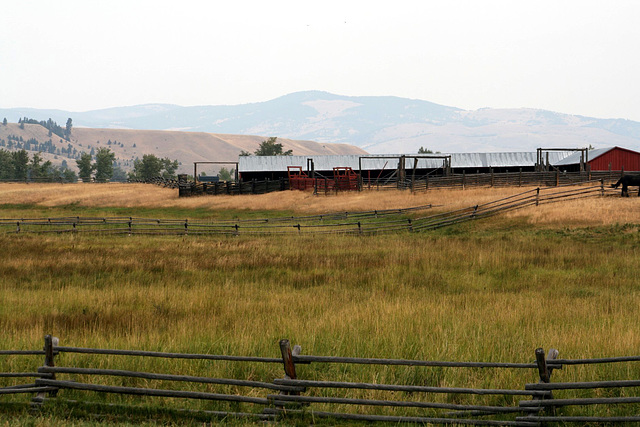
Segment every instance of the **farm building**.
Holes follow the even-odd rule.
[[[600,171],[640,171],[640,153],[622,147],[611,147],[590,150],[584,149],[539,149],[535,152],[456,153],[421,155],[326,155],[304,156],[241,156],[237,167],[242,181],[287,178],[289,166],[301,166],[308,176],[332,177],[334,167],[347,167],[358,173],[365,179],[386,179],[403,170],[407,177],[413,174],[422,177],[455,174],[495,173],[544,170],[556,170],[574,172],[583,170]]]
[[[334,167],[347,167],[372,179],[386,179],[402,170],[408,175],[424,176],[429,175],[436,176],[451,173],[481,173],[493,171],[497,173],[503,172],[534,171],[536,167],[537,152],[508,152],[504,153],[461,153],[422,155],[330,155],[302,156],[243,156],[239,157],[238,170],[243,181],[286,178],[288,167],[301,166],[310,177],[312,173],[321,177],[325,176],[332,177]],[[548,156],[550,163],[554,164],[571,155],[573,151],[551,151]]]
[[[632,150],[616,146],[607,148],[596,149],[588,151],[588,158],[586,162],[591,171],[640,171],[640,153]],[[569,172],[576,171],[580,161],[581,152],[575,152],[570,155],[552,164],[559,169],[568,171]]]

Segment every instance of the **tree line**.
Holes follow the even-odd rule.
[[[0,180],[10,181],[15,180],[20,181],[61,182],[76,182],[77,178],[76,173],[67,167],[64,161],[62,167],[54,166],[51,161],[44,161],[40,153],[34,153],[31,158],[26,150],[10,151],[4,149],[0,149]]]
[[[121,181],[146,181],[158,177],[172,179],[176,179],[176,171],[179,165],[179,161],[166,158],[159,158],[152,154],[145,154],[142,159],[135,159],[132,171],[126,174],[116,165],[115,155],[109,148],[99,148],[93,156],[89,153],[83,152],[76,161],[79,171],[79,177],[84,182],[107,182],[112,180]]]
[[[26,117],[20,118],[18,122],[21,129],[24,129],[24,124],[37,124],[42,126],[49,130],[49,138],[54,134],[69,141],[71,135],[72,125],[72,119],[68,118],[65,128],[63,128],[50,118],[46,121],[40,121]],[[6,117],[3,122],[3,125],[7,125]]]

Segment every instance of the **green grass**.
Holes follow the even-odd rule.
[[[559,348],[561,359],[637,355],[640,342],[637,315],[640,304],[640,235],[636,224],[572,228],[529,225],[524,218],[495,217],[429,232],[366,236],[159,237],[147,236],[1,235],[0,282],[0,328],[4,332],[2,349],[32,349],[41,347],[44,334],[59,336],[61,345],[279,357],[278,341],[285,337],[302,346],[304,354],[465,361],[532,362],[535,348]],[[536,380],[534,372],[471,369],[383,368],[336,365],[299,366],[299,378],[391,382],[503,388],[518,387]],[[63,354],[60,364],[231,377],[267,380],[282,377],[282,366],[274,365],[164,361],[156,359],[131,359]],[[553,374],[556,382],[608,378],[638,378],[640,366],[567,367]],[[0,208],[0,216],[8,217],[21,210],[33,217],[43,214],[91,216],[124,214],[125,210],[62,207],[51,209],[6,205]],[[41,363],[40,357],[23,358],[1,357],[1,370],[32,370]],[[90,395],[91,399],[117,403],[171,406],[172,402],[127,397]],[[181,217],[186,212],[180,209],[141,209],[131,216]],[[0,421],[38,425],[38,420],[18,415]],[[233,406],[178,402],[189,407],[215,409]],[[189,219],[208,213],[189,210]],[[64,392],[66,396],[81,398],[87,394]],[[62,411],[55,419],[65,420],[68,412]],[[258,217],[270,216],[270,212],[257,212]],[[109,378],[117,385],[126,380]],[[226,211],[221,217],[239,214]]]

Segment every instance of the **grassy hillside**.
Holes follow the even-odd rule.
[[[58,336],[65,345],[278,357],[277,341],[285,337],[302,346],[304,354],[468,361],[531,362],[535,347],[558,348],[563,358],[634,355],[640,347],[637,313],[640,298],[637,279],[640,275],[640,198],[605,197],[554,203],[425,233],[404,233],[375,236],[296,236],[184,237],[65,235],[1,235],[3,255],[0,261],[0,325],[4,333],[3,348],[38,348],[45,332]],[[215,218],[231,214],[243,217],[283,213],[296,214],[409,207],[433,202],[442,211],[469,206],[523,191],[519,189],[441,190],[413,195],[403,192],[376,192],[317,197],[296,191],[256,196],[177,198],[177,191],[146,185],[42,185],[0,184],[0,215],[5,218],[61,216],[137,215],[150,217]],[[499,388],[522,387],[522,373],[438,370],[391,369],[381,370],[374,381],[429,382]],[[199,364],[189,374],[220,376],[226,370],[256,378],[282,376],[280,366],[243,371],[225,364]],[[553,374],[565,381],[595,379],[620,375],[602,368],[572,368]],[[180,363],[144,359],[134,369],[153,371],[182,370]],[[335,368],[317,376],[363,375],[364,368]],[[141,399],[131,397],[127,402],[140,403]],[[226,404],[203,406],[224,409]],[[2,359],[8,370],[12,359]]]
[[[26,124],[22,130],[18,124],[10,123],[6,126],[0,125],[0,140],[8,140],[9,135],[21,137],[25,140],[34,139],[41,143],[51,140],[57,151],[70,147],[78,153],[83,152],[91,152],[91,149],[108,148],[115,153],[117,160],[123,169],[128,170],[133,166],[133,161],[145,154],[153,154],[161,158],[177,159],[182,164],[178,172],[193,173],[193,161],[225,161],[236,162],[239,154],[242,150],[252,152],[267,138],[263,136],[214,134],[201,132],[107,129],[74,128],[69,142],[55,135],[49,136],[48,130],[38,124]],[[322,144],[311,141],[303,141],[278,138],[278,142],[282,143],[285,151],[291,149],[294,155],[323,154],[354,154],[365,153],[362,149],[346,144]],[[60,165],[62,160],[66,160],[69,167],[76,168],[75,159],[70,157],[63,152],[49,153],[44,152],[43,156],[45,160],[51,160],[54,165]]]

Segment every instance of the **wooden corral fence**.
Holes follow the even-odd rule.
[[[341,191],[398,189],[419,192],[439,188],[510,187],[534,186],[549,187],[581,184],[599,180],[614,182],[626,172],[622,171],[598,171],[564,172],[558,171],[524,172],[520,172],[461,174],[450,174],[446,176],[408,176],[402,180],[395,178],[378,178],[364,177],[359,181],[349,176],[340,175],[335,179],[301,177],[245,181],[197,182],[163,178],[159,177],[143,181],[129,181],[155,184],[169,188],[177,188],[181,197],[200,195],[225,195],[262,194],[293,189],[312,191],[316,194],[329,195]]]
[[[363,182],[363,188],[390,189],[404,189],[418,192],[438,188],[457,188],[492,187],[514,187],[531,186],[554,187],[580,184],[600,180],[607,182],[616,182],[625,171],[566,172],[556,171],[532,172],[483,173],[471,174],[452,174],[448,176],[426,176],[414,179],[410,177],[402,181],[382,182]]]
[[[186,197],[200,195],[230,195],[253,194],[263,194],[278,191],[284,191],[289,189],[288,179],[282,178],[275,180],[268,180],[234,181],[208,182],[196,182],[183,180],[179,182],[179,197]]]
[[[419,215],[419,212],[434,207],[430,205],[401,209],[360,212],[346,212],[298,217],[278,217],[244,220],[218,220],[214,221],[179,219],[162,219],[123,217],[96,217],[27,218],[0,219],[0,231],[7,233],[86,233],[182,235],[233,235],[318,234],[324,233],[355,234],[373,234],[408,231],[412,232],[430,230],[483,218],[514,210],[537,205],[581,198],[619,195],[619,192],[604,185],[604,181],[600,181],[599,185],[538,188],[505,198],[459,210],[442,212],[430,215]]]
[[[60,346],[57,338],[47,334],[43,350],[2,350],[0,356],[25,358],[37,355],[45,358],[42,366],[33,365],[31,372],[0,372],[0,394],[14,403],[30,405],[34,411],[65,404],[98,406],[102,412],[132,410],[141,401],[152,413],[155,398],[162,398],[163,405],[187,406],[184,401],[206,401],[197,410],[181,411],[184,417],[231,418],[301,422],[324,418],[343,423],[348,420],[393,423],[420,423],[472,425],[538,426],[549,423],[639,423],[638,364],[640,356],[632,356],[591,359],[558,359],[559,351],[551,349],[546,357],[543,348],[537,349],[522,362],[461,362],[303,355],[300,345],[292,347],[287,339],[279,341],[279,355],[275,357],[172,353],[152,351],[105,349]],[[129,361],[134,367],[138,358],[181,359],[187,363],[198,363],[206,372],[208,364],[282,364],[285,378],[275,378],[272,370],[269,378],[238,378],[231,375],[220,378],[108,368],[110,362],[120,366]],[[403,375],[410,380],[383,384],[376,380],[382,371],[399,367],[412,371],[440,373],[444,370],[469,370],[469,378],[482,378],[481,383],[489,384],[496,370],[522,371],[522,388],[477,388],[473,383],[441,385],[438,376]],[[552,371],[554,379],[575,366],[589,367],[596,364],[605,364],[622,379],[581,382],[552,382]],[[118,406],[102,398],[102,403],[90,401],[95,394],[137,396]],[[348,367],[360,365],[356,372]],[[35,378],[34,382],[25,382],[27,378]],[[338,365],[340,369],[331,369],[331,365]],[[189,365],[181,365],[190,372]],[[230,372],[241,371],[229,367]],[[19,395],[10,400],[8,395]]]

